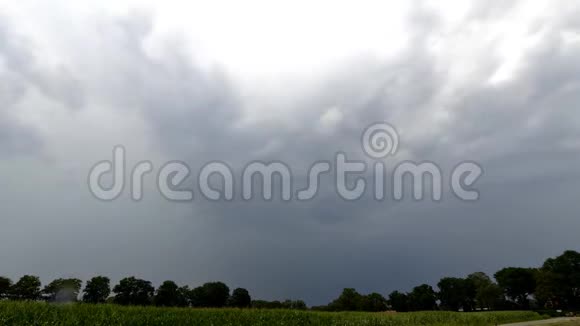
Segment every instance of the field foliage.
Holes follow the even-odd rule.
[[[280,325],[330,325],[343,326],[374,325],[378,326],[435,325],[492,325],[513,322],[541,319],[541,316],[533,312],[482,312],[472,313],[438,312],[384,313],[343,312],[339,313],[285,310],[229,309],[156,308],[152,307],[127,307],[115,305],[101,305],[75,304],[59,305],[36,302],[13,302],[5,301],[0,303],[0,325],[164,325],[189,325],[193,326],[248,325],[273,326]]]

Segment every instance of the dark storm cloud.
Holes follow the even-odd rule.
[[[475,204],[462,204],[448,194],[443,204],[375,203],[368,199],[353,203],[343,202],[332,193],[323,193],[311,203],[195,203],[199,209],[190,218],[209,217],[212,233],[220,234],[218,246],[212,239],[205,242],[215,255],[228,262],[212,271],[226,280],[248,284],[258,295],[268,297],[305,297],[311,302],[321,303],[336,295],[341,287],[354,286],[366,291],[404,289],[420,282],[435,282],[441,275],[460,275],[476,270],[491,272],[505,264],[538,265],[542,259],[572,245],[570,228],[578,227],[572,216],[578,205],[571,195],[580,180],[574,164],[561,163],[580,161],[574,146],[580,124],[574,106],[577,101],[577,48],[565,46],[557,31],[546,33],[544,45],[522,58],[523,66],[509,82],[494,86],[487,82],[501,62],[492,58],[481,63],[484,71],[472,85],[455,93],[449,108],[450,121],[435,129],[433,137],[405,140],[406,132],[413,128],[414,123],[428,118],[443,87],[452,82],[446,72],[437,69],[437,60],[425,50],[428,37],[436,27],[428,22],[438,20],[424,13],[418,21],[413,46],[395,62],[360,61],[328,77],[320,88],[296,96],[290,103],[278,102],[282,108],[295,104],[300,126],[277,124],[273,127],[239,130],[227,126],[241,106],[238,101],[223,101],[226,87],[211,88],[191,77],[179,79],[186,82],[172,100],[161,99],[146,107],[153,112],[164,112],[151,121],[158,127],[161,145],[178,150],[172,154],[179,158],[195,157],[193,163],[218,157],[236,166],[254,159],[278,159],[301,166],[319,159],[329,159],[336,149],[362,156],[358,139],[364,127],[374,121],[389,121],[401,128],[405,148],[415,160],[436,160],[449,170],[458,159],[477,159],[485,165],[486,177],[481,183],[482,200]],[[186,110],[176,103],[206,103],[215,96],[222,99],[216,107],[219,119],[209,118],[199,122],[197,113]],[[329,135],[320,136],[319,118],[331,107],[342,108],[344,117]],[[276,139],[280,145],[265,156],[251,154]],[[562,234],[559,241],[543,234],[546,229]],[[203,135],[204,142],[213,146],[199,148],[193,145]],[[235,272],[223,271],[224,266],[235,267]],[[170,126],[175,126],[181,133],[172,134]],[[547,219],[556,208],[559,216]],[[192,92],[196,88],[207,91]]]
[[[500,83],[488,82],[504,61],[496,55],[496,40],[481,41],[475,57],[446,61],[456,55],[453,46],[440,56],[430,50],[434,37],[444,33],[443,19],[434,11],[422,6],[409,15],[409,47],[395,58],[383,59],[368,57],[352,60],[304,88],[294,84],[276,94],[264,93],[259,101],[246,100],[234,77],[218,66],[210,68],[192,62],[186,49],[169,45],[161,55],[151,56],[144,45],[151,36],[154,17],[135,13],[122,18],[100,17],[96,27],[86,22],[90,42],[79,47],[77,60],[59,70],[45,68],[34,59],[38,55],[0,24],[0,36],[10,41],[0,45],[0,54],[5,64],[1,73],[10,82],[0,85],[1,117],[33,88],[74,112],[93,103],[116,110],[121,118],[136,110],[149,131],[142,136],[150,151],[190,163],[193,170],[212,160],[223,160],[238,170],[252,160],[281,160],[293,167],[297,184],[304,182],[305,168],[317,160],[330,160],[338,149],[347,152],[351,159],[363,159],[359,138],[364,128],[374,121],[388,121],[400,129],[402,154],[394,159],[435,160],[447,172],[461,160],[478,160],[486,171],[478,186],[482,197],[477,203],[463,203],[447,192],[442,203],[402,201],[375,202],[368,196],[356,202],[344,202],[333,191],[330,177],[323,178],[323,189],[317,198],[308,202],[253,202],[212,203],[200,199],[188,204],[168,203],[152,196],[142,203],[97,203],[76,187],[62,188],[62,194],[73,194],[73,207],[59,199],[60,193],[43,200],[52,217],[69,226],[64,230],[41,223],[51,231],[40,252],[58,249],[59,255],[35,265],[15,257],[11,273],[22,273],[18,265],[37,268],[34,272],[55,277],[63,269],[85,276],[100,272],[116,278],[135,273],[159,283],[167,277],[191,285],[215,279],[248,288],[257,297],[270,299],[303,298],[312,304],[326,303],[344,287],[355,287],[363,291],[405,290],[424,281],[434,283],[442,275],[460,275],[479,270],[490,272],[507,264],[538,265],[541,259],[577,245],[573,240],[580,223],[573,217],[580,207],[574,195],[580,182],[578,170],[580,117],[577,109],[580,68],[578,43],[568,43],[561,36],[562,31],[576,31],[574,10],[559,11],[559,23],[540,19],[529,32],[544,31],[541,42],[523,55],[512,77]],[[495,8],[478,4],[463,24],[477,20],[492,24],[500,12],[517,9],[518,5]],[[0,144],[21,144],[13,118],[0,120]],[[467,60],[477,60],[473,73],[456,80],[453,68],[474,65]],[[247,122],[246,116],[258,109],[267,119]],[[330,112],[339,118],[326,125],[323,118]],[[27,207],[27,221],[35,224],[34,210]],[[22,251],[35,258],[35,250],[25,247]],[[67,217],[55,217],[61,211]],[[45,267],[52,261],[57,267]]]

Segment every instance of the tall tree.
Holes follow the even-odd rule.
[[[157,290],[154,300],[155,305],[160,306],[173,307],[184,306],[187,304],[186,293],[180,288],[178,286],[175,282],[169,280],[162,283]]]
[[[441,302],[441,307],[447,310],[456,311],[463,307],[465,301],[467,301],[467,295],[466,291],[465,280],[460,278],[452,277],[444,277],[436,284],[439,289],[439,299]]]
[[[537,276],[537,281],[538,297],[554,307],[572,309],[580,309],[580,253],[570,250],[557,257],[547,259],[544,263],[540,271]]]
[[[152,303],[152,300],[155,289],[151,284],[151,282],[133,277],[128,277],[121,280],[113,289],[115,295],[114,302],[123,305],[148,305]]]
[[[425,310],[435,310],[437,307],[437,298],[436,293],[431,286],[426,284],[422,284],[414,288],[409,295],[409,304],[412,310],[418,311]]]
[[[178,306],[181,307],[188,307],[191,305],[190,298],[190,292],[191,292],[190,288],[186,285],[187,286],[183,286],[178,289],[178,296],[180,301],[178,302]]]
[[[197,307],[225,307],[229,298],[229,287],[225,284],[221,282],[209,282],[199,287],[195,288],[190,292],[189,297],[192,306]]]
[[[42,292],[44,299],[50,302],[73,302],[77,301],[80,290],[82,285],[82,281],[78,279],[70,278],[72,279],[65,279],[59,278],[46,285]]]
[[[232,293],[232,294],[229,300],[229,306],[241,308],[246,308],[251,306],[251,297],[249,293],[246,289],[240,288],[236,288]]]
[[[504,292],[513,302],[517,303],[520,307],[525,309],[529,307],[529,302],[528,297],[534,293],[536,286],[536,276],[537,270],[532,268],[525,268],[507,267],[495,273],[494,276],[500,286],[504,291]]]
[[[393,292],[389,294],[388,304],[390,305],[391,309],[392,309],[398,312],[405,312],[409,311],[409,299],[407,294],[399,292],[400,291],[393,291]]]
[[[0,299],[2,299],[7,298],[10,292],[10,288],[12,287],[12,282],[10,278],[4,277],[0,277]]]
[[[387,301],[381,294],[377,293],[370,293],[372,294],[364,295],[361,299],[360,310],[370,312],[379,312],[387,310]]]
[[[31,275],[24,275],[14,284],[10,290],[10,297],[16,300],[36,300],[40,299],[41,291],[41,283],[39,277]]]
[[[93,304],[101,303],[105,303],[111,292],[110,285],[110,280],[108,277],[100,276],[96,276],[88,281],[84,290],[83,301],[87,303],[95,303]]]
[[[189,300],[191,306],[194,307],[207,307],[207,302],[205,293],[205,289],[201,286],[200,286],[190,290],[188,294],[188,302]]]
[[[502,289],[496,284],[492,281],[488,275],[482,272],[476,272],[468,275],[467,279],[472,283],[475,289],[475,302],[476,306],[482,309],[495,309],[501,304],[502,298]]]
[[[222,282],[210,282],[203,285],[204,291],[206,296],[207,302],[210,307],[225,307],[229,298],[229,287]]]
[[[354,288],[345,288],[339,297],[329,304],[329,309],[333,311],[355,311],[360,310],[361,303],[362,297]]]
[[[441,279],[438,283],[439,292],[438,296],[441,303],[441,307],[447,310],[456,311],[460,309],[467,311],[471,311],[475,299],[474,286],[472,282],[466,279],[449,277]]]
[[[538,305],[538,306],[551,309],[563,309],[567,307],[567,303],[565,298],[566,294],[566,287],[561,286],[560,278],[553,272],[547,268],[541,268],[536,275],[536,287],[534,296]]]

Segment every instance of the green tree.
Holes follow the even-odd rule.
[[[88,281],[84,290],[83,301],[87,303],[95,303],[93,304],[101,303],[105,303],[109,296],[111,292],[110,285],[110,280],[108,277],[100,276],[96,276]]]
[[[536,276],[537,284],[537,295],[538,299],[555,308],[576,309],[580,309],[580,253],[570,250],[557,257],[547,259]]]
[[[409,295],[409,305],[411,309],[416,311],[429,310],[435,310],[437,307],[437,297],[436,293],[431,286],[426,284],[422,284],[414,288]]]
[[[121,280],[113,289],[115,296],[114,302],[123,305],[140,305],[142,306],[151,304],[155,289],[151,284],[151,282],[133,277],[128,277]]]
[[[438,284],[439,291],[438,296],[441,303],[441,307],[448,310],[455,311],[462,309],[465,311],[469,311],[473,310],[476,292],[474,283],[469,279],[447,277],[441,279]]]
[[[361,303],[362,297],[354,288],[345,288],[339,297],[329,304],[329,309],[333,311],[355,311],[360,310]]]
[[[10,292],[10,288],[12,287],[12,280],[6,277],[0,277],[0,299],[3,299],[8,297]]]
[[[246,308],[251,306],[251,297],[249,293],[246,289],[240,288],[236,288],[232,293],[232,294],[229,300],[229,306],[241,308]]]
[[[154,300],[155,305],[160,306],[172,307],[185,306],[187,301],[186,297],[186,293],[174,282],[170,280],[163,282],[157,290]]]
[[[503,295],[502,294],[502,289],[496,284],[492,281],[488,275],[482,272],[476,272],[468,275],[467,279],[471,281],[475,289],[475,305],[482,309],[496,309],[501,303]]]
[[[39,277],[31,275],[24,275],[11,287],[10,292],[10,298],[17,300],[36,300],[40,299],[41,291],[41,283]]]
[[[191,289],[188,294],[188,300],[190,303],[192,307],[206,307],[206,297],[204,288],[202,286]]]
[[[409,298],[407,294],[399,292],[400,291],[393,291],[393,292],[389,294],[388,304],[390,305],[390,308],[398,312],[405,312],[409,311]]]
[[[197,307],[212,307],[217,308],[226,306],[229,298],[229,287],[225,284],[221,282],[210,282],[205,284],[190,291],[189,298],[192,306]]]
[[[361,299],[360,310],[370,312],[378,312],[387,310],[387,301],[381,294],[377,293],[370,293],[372,294],[364,295]]]
[[[78,279],[70,278],[72,279],[64,279],[60,278],[53,281],[49,284],[45,286],[42,292],[44,299],[50,302],[58,302],[62,303],[67,302],[73,302],[77,301],[80,290],[82,285],[82,281]]]
[[[560,286],[560,281],[558,275],[548,269],[541,268],[536,275],[536,287],[534,296],[539,306],[542,307],[552,309],[560,309],[565,308],[566,304],[565,299],[566,292],[565,288]]]
[[[499,286],[503,289],[504,292],[513,302],[517,303],[520,307],[525,309],[529,307],[529,302],[528,297],[534,293],[536,286],[536,269],[528,268],[507,267],[495,273],[494,276],[497,281]]]
[[[189,307],[190,305],[190,299],[189,301],[190,291],[191,291],[187,285],[185,286],[183,286],[178,289],[178,299],[179,297],[178,306],[181,307]]]
[[[210,307],[225,307],[229,298],[229,287],[222,282],[210,282],[203,285],[204,290],[206,298],[207,305]]]

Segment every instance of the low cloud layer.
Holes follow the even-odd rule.
[[[262,44],[263,52],[240,50],[258,56],[232,64],[229,54],[216,54],[203,47],[222,37],[245,46],[256,46],[224,21],[224,30],[163,28],[163,13],[179,10],[127,3],[123,10],[105,2],[85,10],[58,1],[38,14],[23,8],[45,5],[27,0],[21,9],[0,4],[0,170],[1,190],[0,273],[15,278],[24,273],[37,273],[44,279],[74,275],[84,279],[101,273],[116,279],[132,274],[160,283],[164,278],[191,285],[217,279],[248,288],[255,297],[267,299],[303,298],[310,304],[326,303],[344,287],[355,287],[363,292],[405,289],[423,282],[434,282],[443,275],[461,275],[478,270],[491,272],[507,264],[531,266],[566,249],[578,249],[577,188],[580,181],[580,115],[576,107],[580,101],[580,27],[577,22],[580,7],[572,2],[517,2],[509,6],[495,7],[482,2],[459,6],[416,2],[410,8],[400,8],[401,32],[395,41],[389,25],[376,22],[345,36],[345,43],[367,35],[385,35],[384,44],[353,49],[348,55],[333,57],[328,67],[311,70],[296,64],[297,54],[285,58],[298,71],[250,75],[248,66],[260,62],[280,62],[269,57],[268,44]],[[354,202],[344,202],[333,192],[330,176],[322,179],[322,189],[316,199],[306,202],[256,201],[211,202],[198,198],[190,203],[170,203],[154,191],[154,178],[146,179],[147,194],[142,202],[133,202],[127,193],[111,204],[92,199],[85,180],[92,165],[111,156],[114,145],[124,145],[131,165],[141,160],[152,160],[156,168],[173,159],[187,162],[195,171],[211,160],[225,161],[237,171],[252,160],[283,161],[292,167],[298,185],[305,182],[307,168],[317,160],[330,160],[341,150],[354,159],[366,159],[359,143],[364,128],[375,121],[388,121],[398,129],[401,139],[399,155],[387,159],[388,165],[404,160],[437,162],[447,175],[459,161],[474,160],[486,170],[477,185],[482,198],[477,202],[465,203],[446,192],[442,202],[377,202],[368,196]],[[301,58],[309,58],[323,52],[325,38],[311,48],[300,48]],[[312,24],[313,33],[332,39],[332,31],[323,34]],[[275,24],[274,19],[256,18]]]

